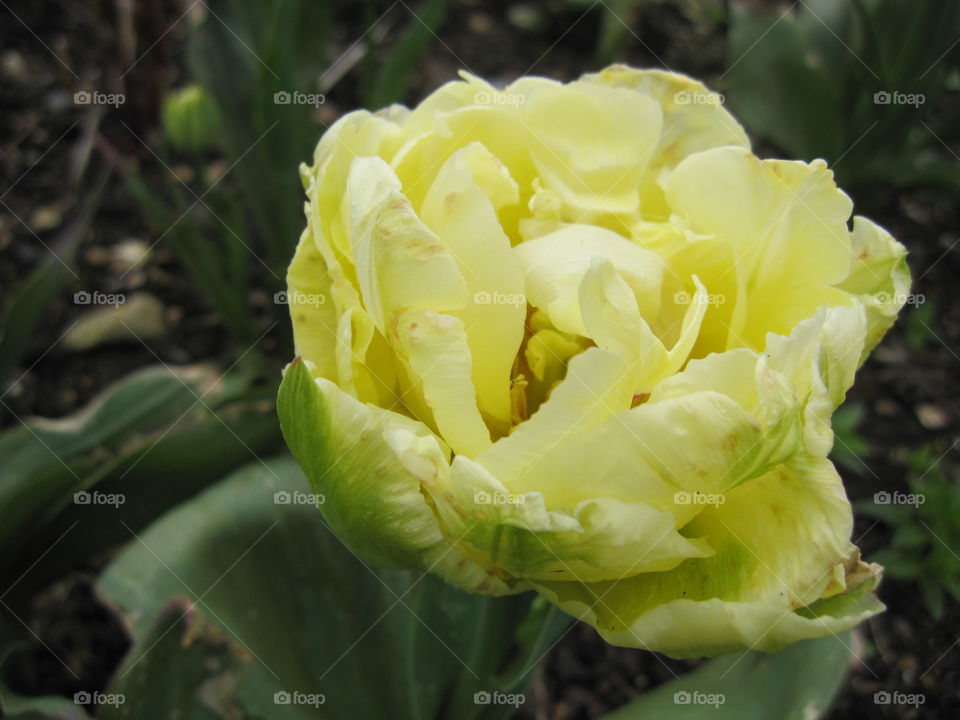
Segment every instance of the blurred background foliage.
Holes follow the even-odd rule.
[[[960,320],[954,308],[960,149],[960,3],[937,0],[805,0],[796,3],[651,0],[496,2],[487,7],[465,0],[339,3],[302,0],[71,3],[45,2],[4,19],[11,47],[1,58],[9,115],[14,148],[50,118],[61,126],[31,154],[6,153],[0,338],[0,611],[0,709],[9,717],[261,717],[506,717],[514,708],[474,705],[478,690],[526,691],[530,700],[517,717],[596,717],[619,706],[613,717],[691,717],[672,695],[699,688],[741,697],[710,717],[789,717],[785,704],[821,713],[838,691],[854,645],[883,676],[854,662],[860,690],[842,690],[836,717],[858,717],[862,694],[911,685],[947,695],[955,674],[943,665],[926,682],[897,665],[903,652],[925,665],[944,649],[909,640],[939,622],[960,632],[960,500],[956,462]],[[367,569],[331,536],[311,507],[270,502],[273,492],[307,492],[281,444],[273,406],[280,370],[293,352],[283,295],[285,269],[304,224],[298,164],[309,160],[320,134],[346,110],[414,101],[463,67],[501,83],[530,72],[567,79],[616,61],[688,71],[721,91],[764,155],[827,159],[863,214],[874,215],[908,245],[920,302],[909,308],[836,419],[835,458],[857,503],[857,535],[900,587],[923,598],[922,610],[888,599],[907,636],[884,617],[871,623],[870,636],[803,643],[778,656],[719,659],[675,680],[693,666],[602,646],[529,597],[498,600],[466,596],[432,579]],[[340,688],[324,707],[274,705],[273,694],[319,685]],[[60,96],[93,87],[124,93],[128,102],[115,108],[72,106]],[[128,702],[119,708],[77,706],[74,692],[121,691]],[[921,505],[877,503],[875,493],[896,491],[926,497]],[[123,293],[126,302],[95,308],[81,295]],[[124,499],[115,505],[83,504],[78,492]],[[922,96],[922,103],[883,102],[884,93]],[[282,102],[294,92],[314,97],[312,104]],[[580,652],[602,653],[584,672]],[[384,621],[367,637],[371,616]],[[628,704],[650,684],[660,688]],[[36,207],[46,193],[59,200]]]

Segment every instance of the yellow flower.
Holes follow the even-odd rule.
[[[566,85],[542,78],[523,78],[501,92],[470,74],[439,89],[416,108],[350,113],[323,135],[311,166],[302,168],[308,223],[288,273],[288,295],[298,357],[286,371],[278,402],[285,438],[319,494],[328,523],[353,549],[376,564],[432,571],[470,591],[502,595],[534,588],[563,609],[591,623],[610,642],[683,656],[712,655],[744,647],[772,650],[798,639],[838,632],[883,609],[873,593],[881,568],[863,563],[850,539],[853,517],[839,477],[827,456],[833,441],[830,420],[864,359],[893,322],[910,287],[904,249],[880,227],[858,216],[848,228],[851,205],[824,164],[758,159],[719,95],[683,75],[615,66]]]

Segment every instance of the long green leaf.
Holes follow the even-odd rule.
[[[708,717],[714,720],[812,720],[827,708],[843,681],[852,658],[852,634],[844,633],[839,636],[803,641],[771,655],[753,651],[725,656],[708,662],[692,672],[647,693],[624,707],[605,716],[604,720],[638,720],[656,717],[665,720],[693,720]]]
[[[126,549],[105,572],[98,584],[98,593],[123,612],[134,642],[110,689],[127,697],[124,706],[104,711],[104,718],[167,719],[174,710],[189,718],[207,717],[200,712],[215,687],[219,707],[212,717],[255,717],[282,720],[289,718],[422,718],[461,717],[449,708],[468,707],[484,718],[497,717],[502,708],[473,704],[474,689],[498,690],[497,677],[515,656],[531,651],[516,629],[529,615],[530,595],[493,599],[464,593],[430,576],[367,568],[327,529],[315,507],[305,501],[310,488],[294,460],[286,458],[251,465],[162,517]],[[472,680],[467,699],[455,696],[457,679],[465,674]],[[160,640],[167,629],[181,642]],[[323,695],[323,704],[312,704],[304,699]],[[484,614],[496,622],[477,623]],[[274,703],[287,697],[295,700],[289,704]],[[206,674],[198,674],[201,655]]]

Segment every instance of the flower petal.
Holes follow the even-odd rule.
[[[667,198],[673,211],[684,218],[694,232],[714,235],[733,245],[738,271],[743,273],[746,290],[736,301],[747,304],[744,313],[734,310],[732,332],[739,345],[761,349],[766,332],[786,333],[822,305],[850,305],[850,296],[832,286],[849,276],[852,255],[846,223],[851,211],[851,200],[837,188],[823,160],[810,163],[759,159],[743,148],[715,148],[689,156],[678,165],[667,181]]]
[[[617,88],[629,89],[654,100],[660,105],[663,115],[663,130],[650,154],[647,177],[641,187],[643,217],[649,220],[667,220],[669,212],[659,183],[688,155],[715,147],[734,145],[749,148],[750,142],[743,128],[723,106],[723,96],[710,90],[700,82],[684,75],[667,71],[635,69],[624,65],[611,65],[600,72],[584,75],[582,80]]]
[[[459,455],[453,461],[448,492],[434,495],[435,505],[448,528],[483,557],[491,560],[495,573],[528,579],[555,580],[610,579],[636,573],[663,570],[675,567],[686,558],[708,556],[712,551],[704,541],[684,537],[678,532],[671,512],[657,509],[643,503],[628,503],[609,497],[592,498],[571,510],[549,511],[539,493],[513,494],[480,464]]]
[[[449,313],[463,322],[473,363],[472,378],[481,410],[498,425],[501,434],[506,434],[511,422],[510,378],[515,359],[523,338],[526,309],[523,277],[511,253],[511,246],[498,221],[495,203],[502,205],[516,203],[517,187],[504,166],[481,144],[473,143],[452,155],[439,173],[424,201],[420,214],[424,222],[437,236],[456,261],[467,286],[471,301],[465,308]]]
[[[799,446],[800,423],[797,402],[783,378],[767,369],[765,358],[745,349],[692,361],[685,371],[659,384],[647,401],[631,409],[626,402],[618,412],[599,415],[588,422],[585,410],[566,400],[571,394],[586,405],[592,393],[564,380],[537,414],[476,460],[490,469],[512,493],[540,492],[549,508],[572,508],[595,497],[614,497],[626,502],[640,502],[674,513],[681,527],[702,509],[694,502],[683,502],[696,494],[710,495],[722,493],[771,469],[794,454]],[[571,362],[571,372],[604,358],[600,349],[591,349]],[[609,371],[621,371],[611,386],[623,381],[625,365],[621,359],[619,366],[608,360]]]
[[[604,216],[635,213],[640,205],[640,182],[659,138],[663,120],[660,105],[649,97],[627,90],[579,81],[531,93],[521,110],[525,124],[531,131],[530,151],[545,188],[556,191],[569,209],[565,219],[574,222],[590,222]]]
[[[659,312],[663,262],[656,254],[639,246],[613,231],[591,225],[571,225],[515,246],[513,252],[525,278],[527,299],[530,304],[545,311],[556,328],[565,332],[586,336],[586,329],[581,316],[579,294],[580,285],[594,258],[608,259],[636,296],[636,303],[645,317],[654,317]]]
[[[466,284],[454,258],[435,235],[422,223],[401,191],[400,182],[389,166],[381,159],[376,157],[354,159],[348,181],[348,191],[350,203],[350,237],[357,276],[365,307],[379,330],[389,338],[390,324],[397,313],[413,308],[440,312],[465,307],[469,301]]]
[[[312,379],[299,358],[287,367],[278,397],[278,410],[285,439],[307,476],[312,488],[323,497],[318,506],[333,531],[361,557],[382,567],[429,570],[441,574],[447,581],[474,592],[505,594],[524,588],[490,575],[484,567],[468,557],[444,533],[423,492],[423,487],[442,482],[449,471],[449,454],[424,425],[399,414],[357,401],[324,378]]]
[[[867,218],[855,216],[851,239],[854,261],[850,275],[838,287],[857,296],[866,307],[868,324],[867,339],[862,360],[880,341],[895,320],[899,312],[907,301],[911,283],[910,272],[906,262],[906,249],[885,230]]]
[[[766,351],[770,358],[770,366],[786,376],[804,405],[804,443],[809,451],[826,457],[833,444],[831,417],[835,409],[843,402],[846,392],[852,385],[863,354],[868,322],[863,307],[858,303],[853,307],[823,308],[812,317],[802,322],[787,336],[768,334]]]
[[[883,609],[872,592],[880,577],[879,566],[863,564],[848,540],[853,520],[840,480],[830,462],[821,458],[800,457],[728,493],[724,504],[704,511],[690,524],[688,531],[707,536],[716,553],[709,557],[688,560],[672,571],[634,575],[624,580],[595,583],[535,583],[536,587],[561,608],[593,624],[609,643],[660,651],[675,658],[715,655],[746,648],[771,652],[797,640],[841,632]]]
[[[295,253],[287,272],[287,297],[292,323],[296,353],[311,362],[315,375],[336,381],[338,377],[335,352],[337,332],[337,317],[331,293],[331,283],[326,264],[314,241],[314,237],[308,227],[302,234]]]
[[[394,345],[401,358],[408,366],[426,403],[430,408],[439,433],[456,453],[476,456],[491,445],[490,434],[479,412],[475,388],[472,379],[472,361],[463,322],[458,317],[426,311],[407,311],[397,315]]]

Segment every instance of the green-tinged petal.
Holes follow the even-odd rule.
[[[656,101],[639,93],[587,82],[575,82],[529,94],[521,110],[525,124],[529,128],[531,141],[530,151],[545,187],[558,192],[564,203],[566,220],[574,222],[591,222],[609,215],[622,215],[636,212],[640,205],[640,184],[660,135],[663,121],[661,107]]]
[[[534,585],[558,606],[594,625],[605,639],[615,644],[659,651],[674,657],[713,655],[749,648],[772,652],[796,640],[835,633],[850,627],[883,609],[872,592],[880,576],[879,566],[863,564],[849,540],[853,520],[841,482],[830,462],[822,458],[796,457],[793,461],[727,493],[725,503],[702,511],[685,531],[708,537],[715,554],[709,557],[690,559],[671,571],[635,575],[624,580],[593,583],[538,582]]]
[[[804,443],[809,452],[826,456],[834,443],[830,417],[843,401],[847,390],[851,387],[863,353],[867,327],[866,315],[860,303],[851,308],[836,307],[822,309],[815,315],[799,324],[789,336],[768,334],[766,351],[770,358],[770,366],[788,379],[804,406]]]
[[[336,381],[338,379],[336,353],[337,323],[336,311],[331,295],[331,284],[325,261],[316,246],[311,232],[308,228],[302,235],[287,273],[287,297],[292,323],[296,353],[311,363],[316,375]]]
[[[773,370],[765,357],[742,349],[690,361],[683,371],[657,385],[646,404],[631,411],[639,416],[650,413],[650,417],[636,422],[640,429],[644,422],[652,427],[662,423],[668,425],[667,436],[676,438],[675,442],[652,442],[665,469],[684,467],[684,440],[707,443],[702,452],[705,459],[697,460],[700,452],[688,453],[687,467],[695,477],[715,479],[702,492],[724,492],[791,458],[800,448],[800,404],[793,388],[781,374]],[[727,422],[718,417],[713,427],[697,413],[698,397],[709,397],[716,394],[736,405]],[[697,481],[685,481],[681,478],[678,483],[683,489],[696,492],[699,488]],[[693,418],[684,423],[681,416],[689,413]]]
[[[895,320],[897,315],[909,298],[911,279],[906,260],[907,250],[884,229],[865,217],[855,216],[851,240],[854,259],[850,276],[838,285],[839,288],[857,296],[866,307],[868,327],[864,358],[878,344]]]
[[[640,502],[676,514],[678,528],[690,520],[709,499],[769,470],[795,453],[799,443],[799,411],[793,394],[783,378],[767,369],[764,358],[745,349],[690,362],[686,371],[659,384],[646,403],[601,417],[601,422],[577,424],[583,413],[563,414],[564,401],[557,402],[570,377],[563,381],[539,412],[479,458],[513,493],[541,492],[549,508],[571,508],[594,497],[614,497],[629,503]],[[522,453],[527,459],[523,465],[510,465],[500,454],[508,444],[513,444],[513,459]],[[593,348],[571,362],[571,373],[588,358],[601,359]],[[531,430],[521,435],[528,423]]]
[[[850,305],[850,296],[832,286],[849,276],[851,261],[850,239],[846,224],[851,212],[851,200],[835,186],[833,176],[822,160],[811,163],[760,159],[741,147],[715,148],[685,158],[667,180],[667,197],[672,211],[682,217],[694,232],[721,238],[733,246],[739,272],[743,272],[746,292],[735,299],[747,305],[745,312],[735,314],[731,332],[738,345],[760,350],[767,331],[784,334],[823,305]]]
[[[635,295],[638,307],[645,317],[655,317],[659,310],[663,262],[656,254],[643,248],[610,230],[591,225],[570,225],[551,233],[523,243],[514,248],[513,253],[525,277],[527,299],[530,304],[545,311],[556,328],[562,331],[586,336],[586,330],[581,316],[579,293],[581,282],[590,268],[594,258],[608,259]]]
[[[648,220],[666,220],[669,213],[658,181],[688,155],[715,147],[732,145],[750,148],[750,142],[743,128],[723,106],[724,97],[706,88],[701,82],[681,74],[659,70],[641,70],[622,65],[613,65],[597,73],[585,74],[582,80],[612,87],[628,89],[651,98],[660,105],[663,115],[663,130],[650,156],[647,177],[642,186],[642,214]]]
[[[564,380],[538,414],[476,460],[454,458],[450,491],[434,500],[447,525],[503,572],[533,580],[596,581],[671,569],[687,558],[711,555],[710,534],[697,528],[695,519],[710,503],[723,504],[725,493],[789,459],[796,452],[800,426],[796,404],[784,381],[766,368],[765,359],[745,349],[692,362],[688,371],[660,384],[646,404],[619,412],[600,424],[576,423],[585,413],[562,415],[567,424],[548,426],[561,418],[549,413],[589,394]],[[624,368],[595,348],[574,359],[570,372],[584,375],[588,365],[598,379],[606,362],[608,370]],[[506,458],[496,455],[502,443],[511,445],[515,456]],[[525,466],[508,464],[518,458],[527,459]]]
[[[471,301],[465,308],[449,313],[462,321],[473,360],[472,378],[480,408],[499,429],[500,434],[506,434],[511,422],[510,380],[515,359],[523,338],[526,307],[523,276],[512,255],[510,242],[500,226],[495,207],[516,203],[517,187],[504,166],[479,143],[473,143],[453,155],[442,168],[424,201],[420,214],[424,222],[436,235],[455,259],[467,285]]]
[[[439,521],[425,498],[424,489],[431,483],[442,483],[449,470],[449,454],[424,425],[401,415],[356,400],[325,379],[312,379],[299,358],[286,369],[277,402],[284,437],[318,496],[318,506],[333,531],[361,557],[382,567],[430,570],[461,587],[478,593],[505,594],[515,590],[467,557],[443,534]]]
[[[629,503],[608,497],[593,498],[570,510],[549,511],[539,493],[513,494],[480,464],[459,455],[452,464],[450,491],[434,496],[437,509],[451,533],[470,545],[479,556],[490,559],[496,572],[528,579],[553,580],[599,580],[673,568],[687,558],[708,556],[712,551],[704,541],[686,538],[677,531],[673,514],[642,503]]]
[[[401,191],[400,182],[386,163],[380,158],[356,158],[351,168],[348,182],[351,240],[357,276],[365,307],[379,330],[389,338],[391,333],[390,324],[398,313],[408,309],[444,311],[465,307],[470,302],[466,284],[453,257],[432,231],[422,223]]]
[[[408,365],[426,403],[430,408],[439,433],[456,453],[475,456],[491,445],[490,436],[478,409],[475,388],[472,379],[472,361],[463,322],[457,317],[425,311],[408,311],[397,315],[394,344],[401,358]]]

